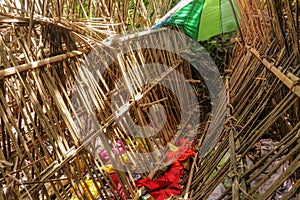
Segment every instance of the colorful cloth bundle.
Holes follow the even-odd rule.
[[[186,145],[189,142],[186,140],[182,140],[181,142],[182,146],[178,148],[177,152],[168,151],[166,155],[167,160],[168,159],[177,158],[171,165],[171,167],[167,170],[163,176],[158,179],[154,180],[150,180],[149,178],[146,178],[139,180],[136,181],[138,187],[142,187],[143,186],[147,188],[150,195],[154,197],[157,200],[162,200],[166,199],[171,196],[175,196],[180,194],[181,191],[180,180],[181,175],[184,174],[184,170],[182,163],[188,159],[189,158],[195,156],[195,152],[191,148],[187,148]]]

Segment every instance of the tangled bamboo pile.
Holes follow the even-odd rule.
[[[135,185],[135,175],[112,169],[91,153],[82,140],[90,132],[82,131],[89,128],[89,123],[83,123],[78,130],[78,118],[87,118],[89,113],[81,112],[81,103],[75,108],[72,101],[73,87],[79,74],[79,70],[89,54],[95,47],[109,36],[130,29],[149,27],[158,18],[169,10],[173,1],[150,1],[146,4],[142,1],[87,0],[45,1],[5,1],[0,1],[0,182],[0,199],[138,199],[142,191]],[[227,120],[216,147],[204,157],[195,158],[189,173],[182,180],[182,197],[175,198],[194,199],[296,199],[300,191],[299,150],[300,125],[299,46],[299,2],[286,0],[250,1],[236,0],[240,13],[240,35],[235,42],[230,68],[224,81],[227,91],[228,104],[227,109]],[[202,114],[199,125],[196,150],[200,148],[207,125],[209,107],[207,93],[201,84],[201,80],[194,80],[195,74],[187,61],[177,55],[161,50],[145,49],[140,51],[130,51],[110,66],[104,81],[98,85],[94,91],[99,101],[97,116],[101,125],[106,129],[105,135],[117,146],[117,141],[127,141],[129,152],[125,160],[141,162],[147,168],[152,164],[133,156],[133,152],[152,151],[161,146],[166,146],[174,135],[173,131],[177,128],[178,107],[175,99],[169,91],[158,87],[144,89],[148,92],[142,105],[146,108],[154,102],[161,102],[173,118],[159,133],[159,137],[138,141],[116,127],[111,121],[112,110],[109,102],[114,85],[122,75],[122,70],[137,65],[155,62],[171,66],[185,76],[197,91],[202,104],[199,108]],[[131,114],[141,116],[134,119],[137,124],[146,124],[148,119],[141,109],[132,104],[133,110]],[[154,169],[149,173],[140,173],[145,177],[154,178],[159,177],[162,171]],[[144,75],[131,76],[132,81],[138,82]],[[177,80],[171,79],[172,86],[181,85]],[[182,95],[182,101],[190,102],[186,95]],[[172,41],[172,38],[159,38],[163,41]],[[131,6],[135,9],[133,13],[127,9]],[[112,170],[116,177],[109,176]],[[164,102],[170,98],[172,103]],[[91,88],[96,86],[89,82]],[[100,62],[106,62],[104,57]]]
[[[84,104],[73,104],[75,91],[79,97],[84,94],[73,90],[77,77],[83,76],[78,72],[91,50],[94,50],[106,37],[134,27],[150,26],[153,22],[150,18],[154,20],[156,15],[166,12],[170,8],[172,1],[168,1],[164,3],[151,1],[147,6],[141,1],[136,1],[134,5],[134,13],[128,13],[128,7],[133,1],[108,1],[104,0],[96,1],[72,1],[55,2],[21,1],[1,3],[0,12],[1,31],[0,88],[0,120],[1,136],[0,163],[1,177],[0,199],[129,199],[138,198],[137,193],[138,189],[135,184],[133,174],[129,174],[105,164],[104,160],[98,159],[86,145],[83,138],[88,137],[92,134],[89,123],[90,113],[81,110]],[[133,52],[129,47],[128,53],[110,65],[97,86],[90,81],[88,87],[93,88],[93,96],[99,101],[95,105],[99,122],[107,137],[111,142],[102,145],[107,148],[111,148],[119,142],[127,142],[128,153],[118,161],[125,162],[139,163],[139,167],[150,167],[151,161],[134,156],[134,152],[152,151],[161,146],[166,146],[174,136],[173,129],[177,127],[179,112],[177,101],[189,102],[189,95],[181,94],[182,99],[175,99],[168,90],[157,86],[152,86],[141,91],[144,96],[143,106],[136,109],[132,103],[133,116],[143,114],[135,119],[136,124],[146,124],[148,119],[144,112],[154,102],[162,102],[170,119],[167,124],[158,132],[159,137],[153,137],[149,139],[135,140],[126,132],[122,131],[112,123],[112,107],[109,100],[115,84],[122,76],[122,70],[129,70],[132,66],[145,64],[153,62],[171,66],[185,76],[187,80],[193,82],[191,69],[188,63],[177,55],[162,50],[148,49]],[[139,80],[143,78],[143,74],[131,74],[131,81],[139,84]],[[170,77],[170,86],[183,86],[176,77]],[[152,178],[159,174],[158,170],[154,170],[150,173],[141,174]],[[108,59],[104,55],[96,58],[105,65]],[[204,110],[201,122],[208,119]],[[172,42],[172,38],[161,38],[161,41],[168,41]],[[206,94],[205,90],[198,92],[200,96]],[[154,71],[156,77],[160,76],[159,71]],[[195,81],[194,86],[199,85],[199,81]],[[190,118],[186,116],[184,124]],[[203,110],[207,109],[202,105]],[[109,175],[113,172],[114,176]]]
[[[257,1],[241,1],[237,1],[241,15],[240,27],[242,35],[236,42],[231,61],[231,68],[227,72],[226,83],[229,103],[228,110],[228,119],[218,146],[209,156],[199,160],[192,174],[189,191],[193,193],[191,197],[196,200],[213,197],[209,199],[299,199],[300,187],[300,160],[300,139],[300,106],[299,102],[300,92],[299,80],[300,74],[299,38],[300,34],[299,23],[299,1],[283,1],[279,0]]]
[[[98,195],[102,198],[118,198],[119,194],[115,194],[112,181],[105,177],[103,172],[99,169],[101,165],[88,153],[80,142],[71,117],[70,105],[67,101],[70,96],[70,88],[77,70],[85,53],[89,52],[96,43],[100,42],[108,36],[124,29],[127,20],[132,24],[137,24],[141,18],[145,19],[144,23],[150,23],[146,15],[145,6],[137,5],[138,10],[134,13],[134,17],[129,16],[128,9],[129,1],[124,1],[123,5],[113,1],[27,1],[1,1],[0,11],[1,51],[0,65],[1,69],[0,94],[1,98],[0,109],[1,147],[0,151],[1,189],[0,199],[67,199],[76,197],[80,199],[95,199]],[[167,9],[157,5],[158,10]],[[89,182],[85,181],[90,176]]]

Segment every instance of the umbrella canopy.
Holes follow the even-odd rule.
[[[165,25],[170,26],[174,26],[185,29],[186,34],[198,41],[206,40],[212,37],[220,34],[237,30],[237,25],[235,15],[235,3],[231,0],[182,0],[153,26],[153,28],[158,28]]]

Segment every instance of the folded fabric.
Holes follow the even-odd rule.
[[[163,176],[158,179],[154,180],[150,180],[149,178],[146,178],[139,180],[136,181],[138,187],[140,187],[145,186],[148,190],[149,193],[157,200],[163,200],[173,195],[174,196],[179,195],[181,191],[181,188],[179,184],[180,182],[180,176],[184,173],[183,170],[182,162],[191,157],[195,155],[195,152],[191,149],[190,148],[186,149],[185,147],[181,147],[175,152],[168,152],[166,156],[167,157],[171,158],[175,156],[174,154],[182,153],[183,148],[184,149],[186,150],[183,154],[179,156],[177,155],[178,158],[172,163],[171,167],[167,170]]]
[[[149,193],[157,200],[163,200],[173,195],[179,195],[180,193],[180,184],[179,186],[180,176],[182,171],[179,167],[173,166],[163,175],[163,176],[156,180],[151,180],[147,178],[140,180],[136,181],[138,187],[144,186],[147,187]]]

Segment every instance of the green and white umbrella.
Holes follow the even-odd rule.
[[[181,28],[185,30],[186,34],[198,41],[206,40],[212,37],[220,34],[238,30],[238,27],[236,17],[236,12],[234,0],[182,0],[153,26],[153,28],[158,28],[162,26],[175,26]]]

